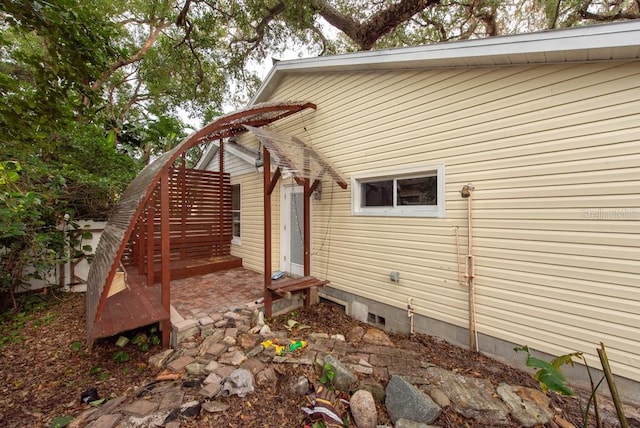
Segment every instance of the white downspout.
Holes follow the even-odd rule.
[[[473,235],[472,212],[472,194],[475,189],[473,185],[470,183],[463,187],[460,192],[462,197],[467,199],[467,216],[468,238],[468,248],[465,265],[466,265],[465,276],[467,280],[468,292],[469,320],[469,346],[471,350],[478,352],[478,339],[476,325],[475,285],[475,271],[473,249]]]

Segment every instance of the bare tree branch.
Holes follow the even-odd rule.
[[[640,12],[636,11],[620,11],[613,13],[605,13],[599,14],[590,12],[586,10],[582,10],[580,14],[582,18],[598,22],[610,22],[620,20],[640,19]]]
[[[333,26],[342,31],[358,45],[361,50],[370,50],[380,38],[388,34],[392,31],[399,25],[409,20],[418,13],[429,7],[440,4],[442,0],[402,0],[398,3],[390,4],[387,8],[380,11],[369,18],[367,22],[361,23],[356,21],[352,18],[346,16],[328,4],[327,0],[310,0],[310,4],[316,9],[319,14]]]
[[[164,29],[172,25],[170,22],[163,22],[152,28],[147,39],[135,54],[128,58],[122,58],[111,65],[99,78],[95,80],[91,86],[91,89],[98,90],[104,83],[107,80],[118,70],[123,67],[141,60],[146,54],[156,41],[157,39]]]

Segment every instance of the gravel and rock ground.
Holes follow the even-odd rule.
[[[350,427],[471,427],[498,426],[583,427],[578,400],[541,393],[530,374],[426,335],[390,335],[349,318],[339,308],[324,303],[267,321],[268,328],[255,327],[260,320],[249,308],[215,315],[215,325],[181,342],[177,350],[164,352],[154,342],[154,331],[146,329],[127,335],[131,341],[122,348],[115,345],[116,338],[99,343],[91,350],[84,348],[84,295],[67,295],[44,298],[35,294],[27,306],[32,308],[9,321],[5,316],[0,325],[0,427],[69,426],[102,428],[146,426],[191,427],[312,427],[312,419],[321,417],[320,406],[345,418]],[[305,347],[277,356],[275,346],[264,348],[265,340],[285,345],[292,340],[305,340]],[[616,426],[615,416],[608,410],[604,426]],[[94,405],[81,401],[81,394],[89,395]],[[629,426],[640,426],[632,416]],[[322,372],[328,361],[333,369]],[[337,387],[335,392],[320,387]]]

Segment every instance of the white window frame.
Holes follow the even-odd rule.
[[[239,210],[234,210],[232,205],[231,214],[232,212],[232,234],[234,233],[233,220],[234,222],[233,215],[236,212],[238,212],[240,216],[240,236],[233,235],[231,243],[234,245],[241,245],[242,225],[242,187],[241,183],[233,183],[232,186],[237,185],[239,188],[239,192],[238,192],[240,200],[240,206]],[[232,193],[233,196],[233,190]]]
[[[362,172],[351,177],[351,203],[352,215],[357,216],[377,216],[400,217],[422,217],[443,218],[445,215],[445,167],[444,163],[440,163],[415,167],[379,170]],[[397,199],[395,195],[396,187],[394,184],[394,195],[393,200],[394,206],[376,207],[366,207],[362,206],[362,184],[374,181],[394,180],[401,179],[423,177],[426,176],[437,176],[437,205],[405,205],[399,206],[395,205]]]

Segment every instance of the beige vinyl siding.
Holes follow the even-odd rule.
[[[255,167],[251,165],[244,160],[228,152],[225,152],[224,159],[224,171],[230,173],[232,177],[240,175],[253,173],[257,174]],[[210,163],[205,168],[206,170],[215,171],[219,171],[219,150]]]
[[[464,327],[468,325],[466,286],[459,283],[457,254],[467,254],[466,203],[458,192],[464,184],[473,183],[474,251],[476,258],[478,332],[554,354],[583,351],[596,366],[595,348],[604,340],[616,374],[640,381],[640,246],[640,62],[598,63],[352,73],[290,74],[273,94],[271,100],[307,99],[317,104],[317,111],[308,111],[272,126],[279,131],[296,135],[311,145],[348,179],[351,175],[383,168],[403,168],[444,163],[446,168],[446,218],[352,217],[350,193],[324,179],[322,199],[314,202],[312,274],[329,279],[332,287],[403,308],[410,296],[418,313]],[[387,279],[391,270],[400,271],[400,283],[392,283]],[[619,212],[619,218],[601,218]]]
[[[232,245],[231,251],[233,255],[243,258],[243,267],[260,272],[264,272],[264,249],[263,245],[264,223],[263,209],[264,205],[263,198],[263,175],[255,171],[239,176],[232,176],[232,184],[241,184],[241,245]],[[272,195],[272,261],[272,270],[279,269],[280,246],[278,233],[280,221],[279,213],[280,193],[277,186]]]

